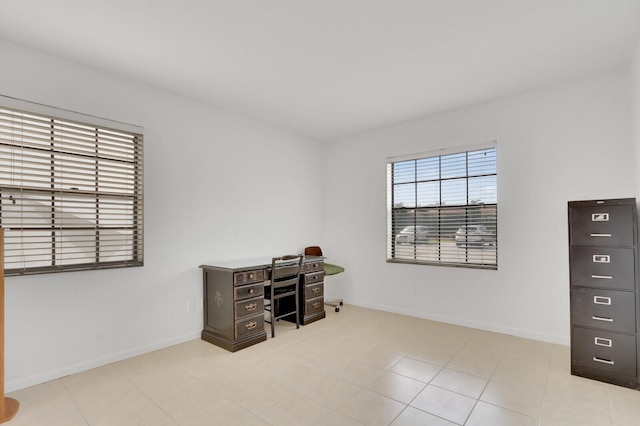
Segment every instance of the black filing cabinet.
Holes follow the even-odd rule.
[[[571,370],[572,374],[631,388],[638,389],[639,383],[640,350],[637,331],[640,327],[638,279],[638,250],[637,211],[635,198],[582,201],[568,202],[569,230],[571,326]]]

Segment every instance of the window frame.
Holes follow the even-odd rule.
[[[498,196],[497,192],[498,168],[497,141],[490,141],[485,143],[451,148],[387,158],[387,204],[386,259],[388,263],[398,263],[498,270]],[[455,238],[456,230],[470,225],[484,225],[489,231],[471,239],[468,234],[459,239]],[[405,233],[400,237],[401,231],[407,226],[428,226],[429,234],[421,237]],[[472,199],[470,187],[479,182],[486,184],[482,189],[483,199]],[[456,167],[461,170],[459,160],[452,167],[455,158],[464,156],[464,174],[451,172]],[[453,188],[462,187],[460,181],[464,181],[464,203]],[[443,158],[449,160],[449,177],[443,170]],[[489,161],[482,162],[481,155],[488,156]],[[404,205],[403,201],[409,201],[408,206]],[[442,200],[453,200],[449,204]]]
[[[5,276],[14,276],[58,272],[144,266],[144,213],[143,202],[144,188],[143,151],[144,133],[142,127],[0,95],[0,227],[5,228]],[[49,124],[49,133],[44,132]]]

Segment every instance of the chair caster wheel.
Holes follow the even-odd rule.
[[[339,312],[340,310],[337,306],[335,309],[335,312]]]
[[[340,306],[343,306],[343,302],[341,300],[339,303]]]

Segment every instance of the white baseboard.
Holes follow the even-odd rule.
[[[469,321],[453,317],[440,315],[433,315],[423,312],[404,309],[398,309],[393,307],[363,303],[354,303],[353,301],[345,299],[343,303],[347,304],[393,313],[419,318],[483,330],[510,335],[523,338],[564,345],[568,346],[570,342],[569,336],[555,334],[541,333],[536,331],[511,327],[507,327],[501,324],[484,323],[475,321]]]
[[[5,382],[5,392],[8,393],[77,373],[109,364],[143,354],[198,338],[200,337],[200,331],[193,332],[137,347],[124,351],[107,355],[59,369],[44,372],[30,376]]]

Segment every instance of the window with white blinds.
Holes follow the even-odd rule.
[[[469,267],[489,269],[497,269],[497,168],[496,143],[492,143],[454,150],[392,158],[387,161],[387,188],[388,192],[387,221],[387,261],[394,262]]]
[[[4,97],[0,97],[0,226],[5,229],[5,275],[13,275],[134,266],[143,265],[143,137],[141,128]],[[6,104],[17,104],[26,109],[17,109]]]

